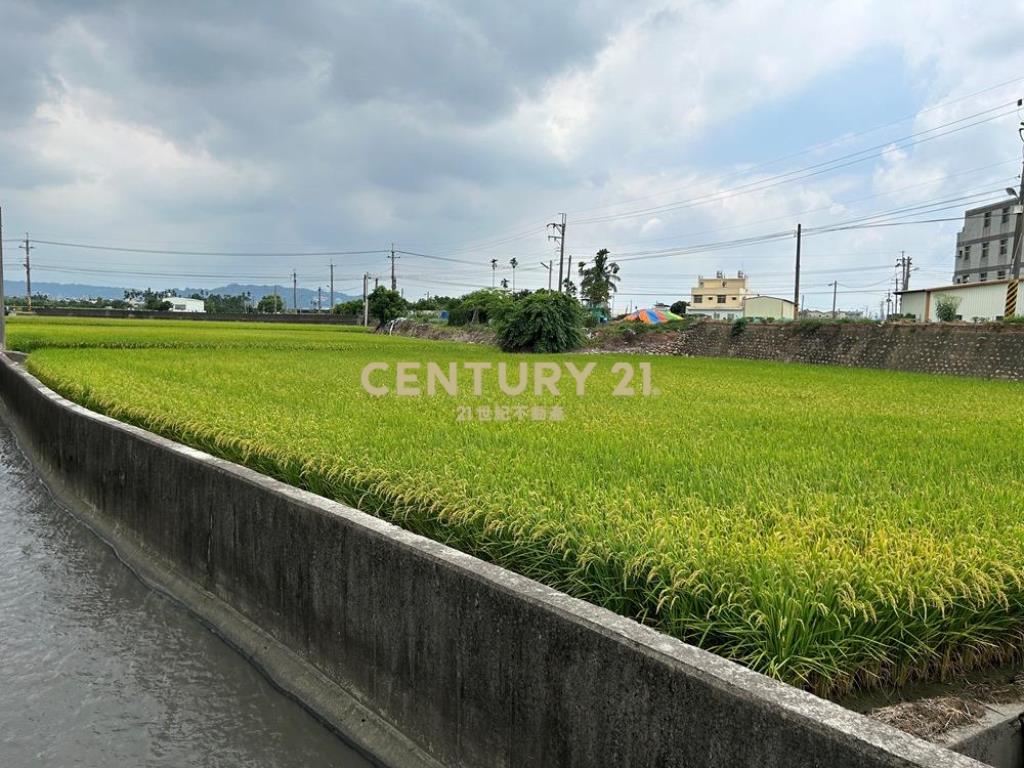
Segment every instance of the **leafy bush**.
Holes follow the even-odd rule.
[[[683,300],[679,300],[670,305],[670,311],[675,314],[682,316],[686,314],[686,310],[689,305],[689,302]]]
[[[936,300],[936,314],[939,320],[945,322],[955,321],[957,318],[957,310],[960,304],[960,298],[949,295],[940,295]]]
[[[498,330],[498,341],[502,349],[509,352],[526,351],[549,353],[566,351],[581,346],[583,342],[584,312],[576,299],[559,292],[540,290],[514,303],[511,309],[500,322]]]
[[[449,310],[449,325],[485,324],[500,323],[511,309],[514,302],[513,298],[505,291],[497,289],[481,289],[465,295]]]
[[[747,318],[738,318],[731,324],[730,334],[732,337],[736,337],[742,334],[748,323]]]
[[[331,308],[331,313],[347,317],[362,317],[364,313],[363,301],[359,298],[337,304]]]

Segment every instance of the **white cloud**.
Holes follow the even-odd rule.
[[[489,281],[492,256],[532,263],[551,254],[542,226],[561,210],[570,210],[570,250],[579,257],[608,244],[617,252],[732,239],[807,223],[825,223],[981,188],[1017,173],[1011,160],[1020,150],[1006,120],[976,127],[824,174],[770,187],[774,175],[956,119],[1007,100],[1010,86],[918,114],[915,119],[863,137],[854,111],[846,141],[763,169],[781,135],[821,118],[810,110],[779,124],[763,123],[763,113],[817,84],[841,81],[843,69],[882,47],[902,57],[902,69],[891,74],[911,92],[906,111],[978,91],[1024,70],[1024,52],[1012,36],[1024,23],[1024,3],[981,14],[974,3],[788,2],[781,0],[667,1],[635,6],[604,2],[525,3],[513,13],[476,4],[381,4],[354,11],[297,3],[284,14],[275,4],[254,4],[243,23],[219,7],[191,17],[98,2],[79,12],[48,10],[24,1],[4,23],[14,36],[22,28],[37,57],[7,63],[16,75],[0,85],[32,107],[0,124],[0,161],[10,170],[0,187],[15,227],[92,240],[185,240],[223,247],[259,240],[344,248],[395,241],[450,249],[477,240],[485,245],[459,253],[480,259],[481,268],[458,267],[463,280]],[[944,264],[955,224],[931,227],[862,231],[808,238],[808,258],[822,265],[886,264],[884,252],[913,251],[933,267]],[[624,291],[651,285],[682,293],[695,273],[744,267],[779,284],[791,262],[791,242],[632,264],[622,272]],[[738,123],[758,126],[764,142],[733,162],[703,158],[693,148],[713,146],[717,135]],[[583,218],[696,200],[701,202],[588,225]],[[765,187],[751,194],[734,194],[759,178]],[[409,263],[409,274],[430,274],[431,267]],[[378,55],[385,36],[394,55]],[[409,291],[437,290],[424,280]],[[529,239],[505,238],[529,229]]]

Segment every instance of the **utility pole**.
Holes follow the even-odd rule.
[[[390,255],[391,265],[391,290],[393,291],[397,290],[396,276],[395,271],[395,262],[396,258],[400,258],[395,255],[394,245],[392,242]]]
[[[912,257],[906,256],[905,251],[901,251],[901,256],[897,261],[897,265],[901,271],[900,278],[901,286],[900,291],[907,291],[909,287],[909,282],[912,263]]]
[[[32,312],[32,306],[31,275],[30,252],[34,247],[30,243],[28,233],[26,233],[25,240],[19,247],[25,251],[25,261],[24,263],[26,278],[27,311]]]
[[[293,269],[293,311],[298,315],[297,298],[297,274]]]
[[[322,286],[318,286],[317,293],[317,313],[322,312]]]
[[[837,316],[837,290],[838,282],[834,281],[829,284],[833,289],[832,315],[832,319],[835,319]]]
[[[276,313],[278,312],[277,308],[279,300],[278,286],[276,283],[274,286],[274,296],[275,300],[273,306],[273,312]]]
[[[1015,211],[1016,215],[1013,242],[1011,255],[1010,280],[1007,289],[1005,304],[1004,317],[1017,315],[1017,302],[1021,269],[1022,243],[1022,235],[1024,235],[1024,163],[1022,163],[1021,179],[1018,189],[1007,188],[1008,193],[1015,195],[1016,199]],[[1024,143],[1024,122],[1020,122],[1018,133]],[[1018,99],[1018,114],[1024,103],[1024,99]]]
[[[375,276],[374,279],[374,290],[376,290],[379,286],[379,276]]]
[[[559,234],[555,235],[548,235],[548,239],[558,241],[560,258],[559,265],[559,282],[558,287],[560,292],[564,291],[564,282],[567,276],[564,272],[565,240],[567,217],[565,213],[560,214],[561,219],[560,223],[549,223],[547,226],[552,228]]]
[[[802,226],[798,222],[796,232],[796,247],[795,270],[794,299],[794,319],[799,319],[799,315],[801,307],[800,296],[800,273]]]
[[[364,274],[364,326],[369,326],[369,296],[370,294],[368,289],[369,279],[369,273]]]
[[[3,237],[2,214],[2,207],[0,207],[0,353],[6,349],[6,308],[4,292],[3,259]]]
[[[895,308],[896,311],[902,311],[902,293],[908,291],[912,261],[912,257],[906,256],[905,251],[901,251],[901,255],[896,262],[896,266],[899,272],[896,278],[896,290],[899,303]]]
[[[552,273],[553,265],[553,260],[549,260],[547,263],[539,262],[543,268],[547,269],[548,273],[548,290],[551,290]]]
[[[332,312],[335,305],[334,274],[334,267],[333,260],[330,264],[330,308]]]

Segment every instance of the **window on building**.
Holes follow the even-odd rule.
[[[987,281],[988,276],[986,272],[983,272],[979,274],[979,282],[983,282]]]
[[[1008,223],[1010,211],[1009,207],[1004,207],[1001,212],[1001,223],[1004,224]]]
[[[959,258],[963,258],[964,252],[962,248],[960,248],[959,250],[958,248],[957,257]]]
[[[694,295],[693,298],[693,303],[698,304],[698,303],[702,303],[703,297],[702,295]]]
[[[999,250],[999,255],[1004,257],[1007,253],[1007,239],[1000,239]]]
[[[1006,274],[1005,270],[999,270],[997,274],[997,278],[1001,280],[1005,278]]]
[[[983,221],[983,227],[987,229],[991,227],[991,211],[984,212]]]
[[[986,242],[982,244],[981,258],[987,258],[989,254],[989,243]]]
[[[726,303],[726,296],[724,295],[718,295],[717,298],[717,302],[718,304],[722,304]]]
[[[964,247],[964,257],[965,259],[969,259],[971,254],[971,247],[972,246],[968,245]]]

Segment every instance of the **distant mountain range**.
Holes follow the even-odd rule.
[[[33,281],[32,288],[34,294],[43,294],[54,299],[122,299],[127,288],[116,286],[99,286],[74,283],[60,283],[40,281]],[[187,287],[173,289],[176,295],[186,297],[196,294],[236,295],[247,292],[255,302],[264,296],[275,294],[275,285],[238,284],[232,283],[214,288],[193,288]],[[317,291],[303,288],[298,288],[296,298],[300,308],[309,308],[315,306],[317,299]],[[4,291],[6,296],[24,296],[26,289],[25,281],[12,281],[4,280]],[[276,289],[288,308],[292,306],[293,297],[291,288],[278,285]],[[339,293],[335,293],[335,302],[340,303],[357,297]],[[328,306],[330,299],[328,292],[324,291],[322,298],[324,307]]]

